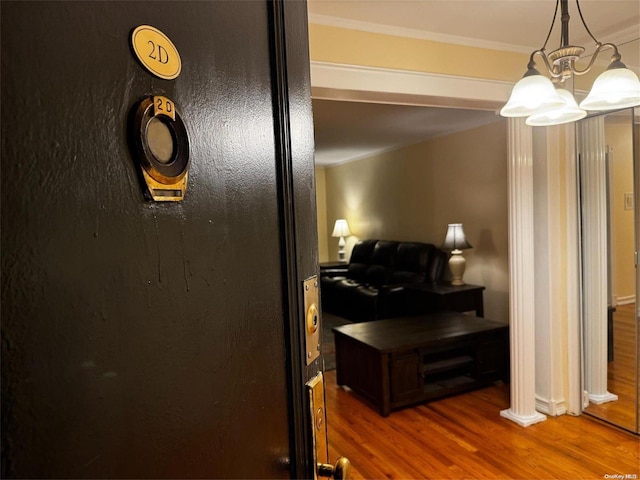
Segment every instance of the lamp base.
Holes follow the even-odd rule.
[[[346,257],[344,248],[346,244],[345,240],[343,236],[342,235],[339,239],[338,246],[338,258],[339,262],[346,263],[346,261],[345,257]]]
[[[459,286],[466,285],[462,279],[465,269],[466,265],[466,261],[462,255],[462,250],[454,250],[451,252],[451,256],[448,262],[452,277],[451,285],[455,286]]]

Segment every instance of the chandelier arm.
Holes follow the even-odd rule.
[[[535,67],[536,64],[533,57],[537,54],[541,57],[549,75],[555,79],[562,77],[562,73],[557,72],[550,63],[546,53],[543,49],[533,51],[530,57],[530,61],[528,67],[529,68]]]
[[[534,50],[530,55],[529,62],[527,66],[527,69],[533,69],[536,67],[536,63],[534,60],[534,56],[537,54],[541,54],[542,52],[542,50]]]
[[[546,47],[550,37],[553,30],[553,26],[554,26],[557,15],[560,0],[556,0],[556,5],[553,18],[552,21],[548,34],[541,50],[544,50]]]
[[[616,46],[611,43],[601,44],[598,42],[596,42],[596,49],[593,54],[589,63],[585,69],[579,70],[575,68],[575,62],[572,62],[572,71],[574,74],[579,76],[588,73],[598,56],[601,51],[607,48],[611,48],[615,51],[612,56],[612,60],[620,60],[620,55]]]

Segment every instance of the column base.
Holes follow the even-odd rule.
[[[607,391],[606,393],[602,394],[588,394],[589,402],[596,404],[601,404],[609,402],[618,400],[618,396]]]
[[[536,411],[533,415],[519,415],[515,413],[510,409],[500,411],[501,416],[516,423],[521,426],[526,427],[546,420],[548,418],[546,416]]]

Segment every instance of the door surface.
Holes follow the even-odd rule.
[[[313,175],[313,137],[310,107],[305,3],[280,5],[263,1],[157,2],[113,2],[2,2],[2,478],[280,478],[308,475],[308,434],[303,415],[303,383],[320,365],[301,362],[299,283],[315,273],[317,261]],[[184,202],[147,202],[127,139],[130,112],[140,97],[161,94],[173,100],[187,128],[190,150],[190,169]],[[182,72],[174,81],[156,78],[140,65],[130,49],[131,30],[144,23],[156,27],[171,39],[182,58]]]

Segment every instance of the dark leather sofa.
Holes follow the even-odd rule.
[[[321,298],[323,310],[353,321],[361,322],[406,315],[405,285],[414,283],[441,281],[448,255],[431,244],[414,242],[401,242],[370,239],[360,241],[354,246],[349,264],[321,271]]]

